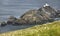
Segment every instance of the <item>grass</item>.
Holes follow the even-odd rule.
[[[60,21],[56,21],[54,22],[41,25],[38,25],[25,29],[13,31],[0,34],[0,36],[60,36]]]

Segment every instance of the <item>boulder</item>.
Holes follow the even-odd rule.
[[[7,23],[5,22],[1,22],[0,26],[2,27],[7,25]]]
[[[18,19],[16,17],[12,16],[11,15],[8,19],[7,24],[12,24]]]

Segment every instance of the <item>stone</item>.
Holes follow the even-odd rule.
[[[7,23],[5,22],[1,22],[1,25],[0,26],[2,27],[7,25]]]

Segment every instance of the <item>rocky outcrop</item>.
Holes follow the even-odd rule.
[[[25,14],[23,14],[23,16],[20,17],[27,21],[28,20],[28,22],[36,22],[37,23],[39,22],[39,23],[42,23],[43,22],[43,23],[50,22],[52,18],[52,19],[55,18],[56,15],[56,12],[58,12],[49,6],[46,6],[39,9],[38,10],[30,10],[25,13]],[[52,20],[53,21],[53,20]]]
[[[13,23],[15,25],[20,25],[31,24],[35,24],[42,23],[40,24],[50,22],[54,21],[54,18],[56,18],[60,16],[59,13],[60,15],[60,11],[55,10],[55,9],[50,6],[47,6],[47,3],[45,7],[45,5],[37,10],[35,9],[30,10],[23,14],[20,18],[20,19],[15,20],[17,19],[14,17],[7,22],[12,24]],[[12,19],[13,19],[13,20],[12,21]]]
[[[37,10],[35,9],[30,10],[25,13],[18,19],[16,17],[12,16],[9,17],[7,23],[7,24],[16,25],[22,25],[35,24],[41,24],[54,21],[56,20],[53,18],[60,18],[60,10],[57,10],[53,8],[47,4]]]
[[[8,19],[7,24],[14,24],[14,22],[18,19],[16,17],[12,16],[11,15]]]
[[[60,10],[57,10],[56,17],[59,18],[60,18]]]

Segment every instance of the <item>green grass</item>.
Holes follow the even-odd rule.
[[[37,25],[33,27],[28,28],[20,30],[13,31],[0,34],[0,36],[60,36],[60,21],[56,21],[54,22],[41,25]]]

